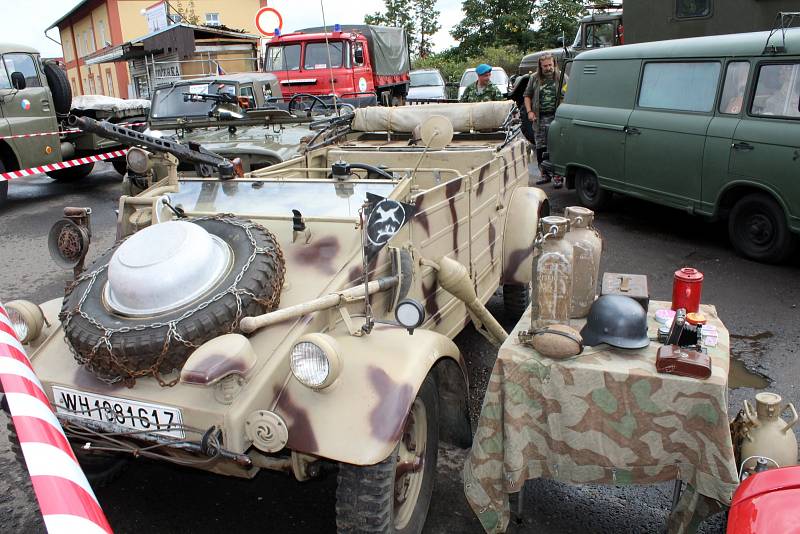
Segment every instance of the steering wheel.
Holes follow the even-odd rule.
[[[308,94],[302,93],[298,93],[293,96],[288,102],[287,109],[289,113],[293,113],[294,108],[296,104],[302,101],[302,99],[309,98],[313,100],[311,104],[306,110],[305,108],[306,113],[310,114],[316,104],[319,103],[324,107],[327,107],[327,104],[321,99],[316,96]]]

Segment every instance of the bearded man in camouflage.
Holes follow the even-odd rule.
[[[490,78],[492,67],[487,64],[480,64],[475,69],[478,79],[474,83],[469,85],[465,90],[460,100],[462,102],[479,102],[504,100],[499,90],[491,83]]]
[[[560,76],[560,72],[555,63],[554,57],[550,54],[544,54],[538,58],[538,70],[530,76],[528,84],[524,93],[524,101],[529,120],[533,123],[537,161],[540,167],[547,147],[547,134],[554,117],[557,105],[557,86]],[[537,185],[551,181],[551,177],[547,174],[542,176]],[[562,184],[554,184],[558,188]]]

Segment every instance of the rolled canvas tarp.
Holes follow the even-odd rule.
[[[463,132],[482,130],[498,130],[514,106],[514,101],[502,101],[471,103],[432,104],[413,106],[384,107],[378,106],[357,109],[351,126],[354,131],[375,131],[410,132],[432,115],[442,115],[448,118],[453,125],[454,131]]]

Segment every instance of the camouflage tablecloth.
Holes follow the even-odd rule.
[[[645,350],[622,350],[603,345],[588,348],[579,356],[565,360],[548,359],[518,341],[518,332],[529,327],[529,310],[499,351],[483,403],[479,423],[471,451],[464,468],[465,496],[487,532],[504,532],[510,519],[508,495],[519,491],[527,479],[543,477],[571,483],[648,484],[679,478],[688,484],[669,519],[669,532],[689,532],[721,503],[728,505],[738,482],[727,413],[727,382],[729,366],[729,337],[713,306],[705,305],[700,309],[719,333],[717,346],[707,348],[712,361],[712,375],[707,381],[657,373],[654,365],[659,344],[653,340]],[[650,301],[649,333],[652,340],[656,339],[655,309],[669,307],[669,302]],[[572,326],[580,328],[583,321],[574,321]]]

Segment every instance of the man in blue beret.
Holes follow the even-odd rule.
[[[477,77],[477,81],[469,85],[465,90],[460,100],[462,102],[479,102],[503,100],[501,93],[490,81],[492,67],[484,63],[478,65],[475,70]]]

